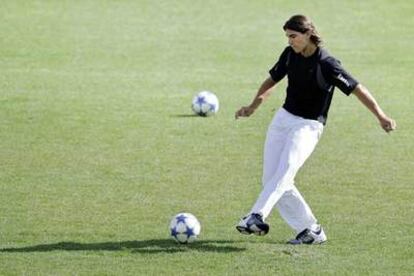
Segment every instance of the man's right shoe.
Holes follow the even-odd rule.
[[[240,233],[248,235],[254,233],[252,234],[259,235],[265,235],[268,233],[269,229],[269,225],[263,221],[263,217],[260,214],[254,213],[251,214],[243,218],[236,227],[236,228]]]

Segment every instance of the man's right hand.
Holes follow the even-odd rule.
[[[238,119],[240,117],[248,117],[254,113],[255,109],[249,106],[243,106],[245,107],[241,107],[235,114],[235,119]]]

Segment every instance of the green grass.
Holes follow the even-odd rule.
[[[0,12],[0,182],[0,275],[205,275],[372,274],[397,275],[412,274],[414,194],[412,190],[414,145],[413,140],[413,82],[414,59],[411,53],[414,43],[414,5],[409,1],[205,1],[19,1],[2,1]],[[328,234],[329,242],[321,246],[292,247],[283,243],[293,235],[275,211],[269,219],[272,229],[267,237],[244,237],[235,232],[234,226],[240,216],[247,212],[260,191],[262,147],[266,129],[275,110],[283,102],[285,83],[281,84],[268,102],[252,118],[235,121],[233,115],[237,108],[250,102],[257,88],[287,42],[281,27],[287,18],[296,13],[306,13],[313,18],[326,42],[327,47],[353,75],[370,89],[386,112],[397,120],[399,130],[389,135],[382,132],[373,116],[352,96],[347,98],[337,91],[324,134],[315,152],[297,176],[298,185]],[[167,236],[170,217],[181,211],[193,212],[203,224],[199,242],[189,246],[178,246]],[[189,117],[191,99],[196,92],[205,89],[216,92],[222,108],[214,118]]]

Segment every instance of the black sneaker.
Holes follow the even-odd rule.
[[[252,234],[259,235],[265,235],[268,233],[269,229],[269,225],[263,221],[263,217],[260,214],[254,213],[248,216],[247,216],[240,220],[239,224],[235,227],[240,233],[248,235],[254,233]]]
[[[309,229],[306,229],[301,232],[297,235],[295,239],[288,241],[288,244],[296,245],[301,244],[320,244],[326,241],[327,239],[322,227],[321,228],[320,226],[318,231],[313,231]]]

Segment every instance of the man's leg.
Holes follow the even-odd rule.
[[[275,115],[268,129],[264,146],[263,159],[263,174],[262,181],[263,185],[269,181],[276,172],[278,168],[281,155],[289,133],[288,128],[283,127],[289,118],[286,111],[281,108]],[[265,235],[269,229],[269,225],[264,222],[262,215],[249,213],[240,221],[236,227],[238,231],[244,234],[250,234],[254,233],[258,235]]]
[[[291,228],[293,228],[298,234],[302,231],[307,228],[311,229],[316,227],[317,221],[310,208],[300,193],[295,186],[290,190],[286,191],[276,204],[276,208],[277,207],[281,216]]]
[[[262,191],[251,211],[251,213],[256,213],[260,214],[265,218],[269,215],[274,206],[283,195],[287,191],[292,189],[295,175],[303,164],[313,151],[318,141],[324,126],[313,123],[309,123],[308,120],[304,120],[292,127],[292,129],[288,137],[280,157],[279,165],[276,172],[264,186]]]

